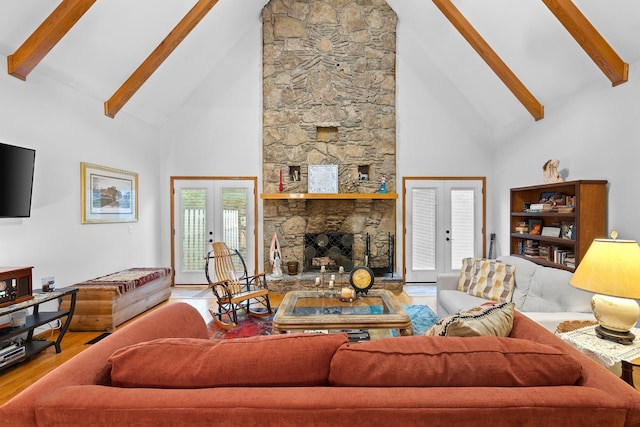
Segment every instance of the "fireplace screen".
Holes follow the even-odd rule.
[[[341,265],[347,273],[353,268],[353,234],[345,233],[308,233],[304,235],[304,271],[319,271],[323,265],[329,271],[338,271]]]

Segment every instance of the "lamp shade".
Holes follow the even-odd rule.
[[[595,239],[580,262],[570,281],[574,287],[595,293],[624,298],[640,299],[640,248],[636,241],[629,240]]]

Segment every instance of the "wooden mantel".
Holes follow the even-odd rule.
[[[335,200],[364,199],[390,200],[399,198],[396,193],[384,193],[386,194],[378,193],[264,193],[259,196],[263,199],[268,200]]]

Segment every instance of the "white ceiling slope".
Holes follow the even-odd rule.
[[[431,0],[386,0],[398,14],[400,39],[398,54],[398,64],[417,76],[444,108],[450,110],[470,132],[484,139],[491,139],[519,123],[530,124],[533,118],[442,14]],[[193,6],[196,0],[109,0],[96,2],[71,30],[29,75],[27,81],[39,72],[104,103],[114,93]],[[541,0],[453,0],[454,4],[500,57],[551,115],[554,103],[591,84],[612,85]],[[215,6],[123,108],[119,114],[127,113],[155,126],[161,126],[217,68],[225,65],[219,58],[232,54],[229,50],[234,44],[234,37],[240,37],[252,26],[261,25],[260,12],[268,0],[220,0]],[[576,5],[624,61],[630,64],[640,61],[640,0],[573,0]],[[13,0],[0,2],[0,54],[5,57],[13,53],[60,3],[56,0]],[[412,51],[402,50],[402,46],[410,46]]]

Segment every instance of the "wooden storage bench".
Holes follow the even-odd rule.
[[[113,331],[119,325],[169,298],[171,294],[171,268],[131,268],[76,284],[71,287],[78,288],[75,311],[69,329],[73,331]],[[66,309],[70,303],[69,297],[62,300],[61,310]]]

